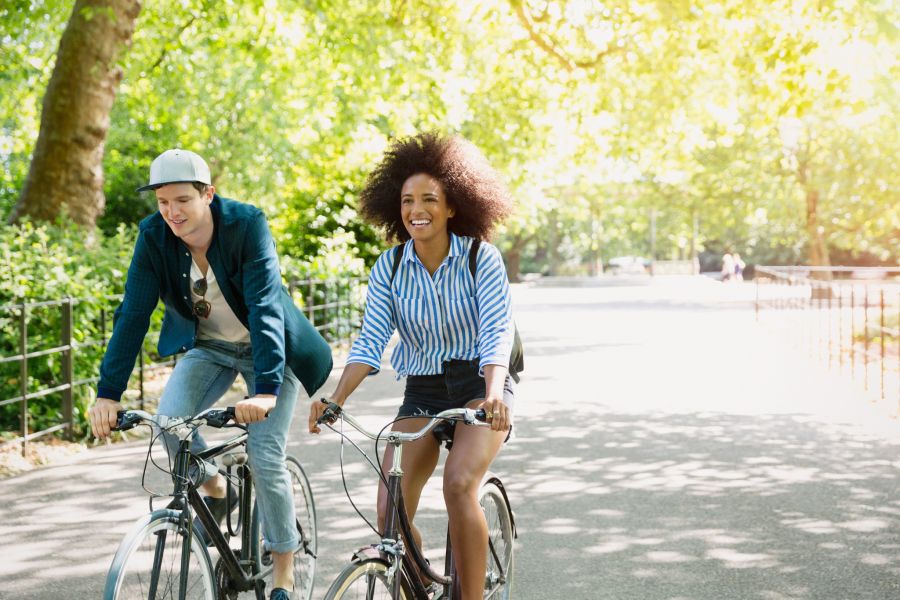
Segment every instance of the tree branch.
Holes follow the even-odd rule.
[[[524,4],[524,0],[511,0],[511,3],[518,17],[528,32],[531,39],[543,50],[558,60],[567,71],[572,72],[576,67],[576,63],[559,51],[536,30],[533,19]]]
[[[196,21],[197,17],[196,11],[177,31],[173,38],[175,41],[180,40],[183,33],[189,27]],[[164,45],[162,50],[156,61],[155,60],[148,72],[152,72],[163,62],[169,51],[169,44]]]
[[[525,6],[525,0],[509,0],[523,26],[528,31],[530,39],[547,53],[559,61],[566,71],[571,72],[577,69],[589,69],[598,65],[608,55],[623,50],[623,47],[610,47],[597,53],[592,59],[577,61],[571,58],[558,48],[558,44],[549,36],[542,35],[535,27],[535,23],[547,20],[548,12],[547,6],[539,17],[534,17]]]

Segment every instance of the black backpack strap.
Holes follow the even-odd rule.
[[[473,296],[475,291],[476,279],[477,257],[481,242],[480,238],[474,238],[469,250],[468,260],[469,270],[473,279]]]
[[[403,252],[403,248],[405,244],[402,243],[394,247],[395,249],[393,257],[393,261],[390,279],[390,284],[391,286],[395,276],[400,264]]]

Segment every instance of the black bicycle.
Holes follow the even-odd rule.
[[[178,451],[165,466],[157,465],[149,450],[144,467],[144,489],[151,494],[151,512],[138,520],[120,544],[108,572],[104,600],[236,600],[242,592],[249,592],[258,600],[264,600],[272,569],[272,558],[261,542],[261,520],[254,494],[252,473],[248,465],[246,426],[234,423],[234,407],[213,409],[188,418],[169,417],[138,411],[119,411],[116,430],[126,431],[144,423],[153,429],[150,450],[164,432],[179,439]],[[311,599],[316,563],[317,541],[316,515],[312,492],[306,475],[296,459],[287,456],[286,465],[290,474],[301,546],[294,556],[295,587],[291,599],[306,600]],[[222,531],[197,490],[196,473],[216,468],[212,460],[219,457],[224,468],[218,470],[226,477],[228,502],[238,499],[237,519],[228,514],[226,532]],[[174,487],[169,504],[163,509],[153,510],[153,498],[160,497],[147,488],[146,477],[150,463],[170,474]],[[204,424],[217,428],[236,428],[238,435],[193,455],[190,450],[193,433]],[[209,550],[194,523],[196,515],[219,555],[214,568]]]
[[[318,422],[339,433],[343,439],[350,440],[344,433],[331,425],[338,420],[347,423],[367,437],[376,441],[384,440],[393,448],[392,467],[387,477],[375,463],[350,441],[366,458],[387,486],[390,508],[380,540],[355,552],[350,562],[332,583],[325,596],[325,600],[376,599],[386,598],[410,600],[427,599],[457,600],[460,596],[448,530],[444,574],[434,572],[411,534],[411,527],[404,508],[401,487],[403,473],[401,469],[402,445],[421,438],[441,424],[460,422],[470,425],[487,426],[484,411],[464,408],[446,410],[436,415],[418,432],[406,433],[391,431],[376,433],[368,431],[356,420],[335,403],[328,403],[328,407]],[[479,491],[479,502],[486,516],[489,534],[484,598],[509,599],[512,585],[514,540],[516,536],[514,518],[504,486],[497,476],[488,472],[482,482]],[[439,589],[428,589],[420,573],[435,583]],[[436,432],[441,441],[449,442],[449,435]]]

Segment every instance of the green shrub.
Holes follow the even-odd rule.
[[[112,314],[124,289],[125,276],[133,247],[135,228],[120,227],[112,236],[89,236],[72,224],[36,225],[27,222],[21,225],[0,227],[0,260],[4,265],[0,278],[0,355],[8,357],[20,354],[21,334],[21,304],[44,303],[26,309],[26,350],[32,352],[56,348],[62,344],[63,310],[61,299],[74,298],[72,338],[75,344],[73,367],[75,381],[96,378],[105,340],[112,328]],[[65,380],[62,370],[62,352],[53,353],[28,359],[26,393],[33,393],[60,385]],[[41,430],[62,423],[61,391],[28,401],[30,431]],[[17,397],[22,394],[21,360],[0,363],[0,401]],[[76,434],[85,434],[85,410],[93,397],[94,384],[89,382],[75,387],[73,409]],[[0,407],[0,432],[20,430],[20,403],[14,402]]]

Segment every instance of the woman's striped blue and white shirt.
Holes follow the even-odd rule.
[[[468,255],[473,239],[450,234],[450,249],[448,255],[432,276],[418,258],[411,240],[397,250],[403,253],[392,283],[393,248],[380,256],[370,274],[363,324],[346,363],[364,363],[379,371],[383,352],[395,329],[401,338],[392,355],[391,364],[399,376],[439,374],[443,372],[442,362],[452,359],[472,360],[478,357],[480,370],[491,364],[508,366],[513,337],[510,290],[504,264],[497,248],[485,241],[479,247],[474,282],[468,264]]]

